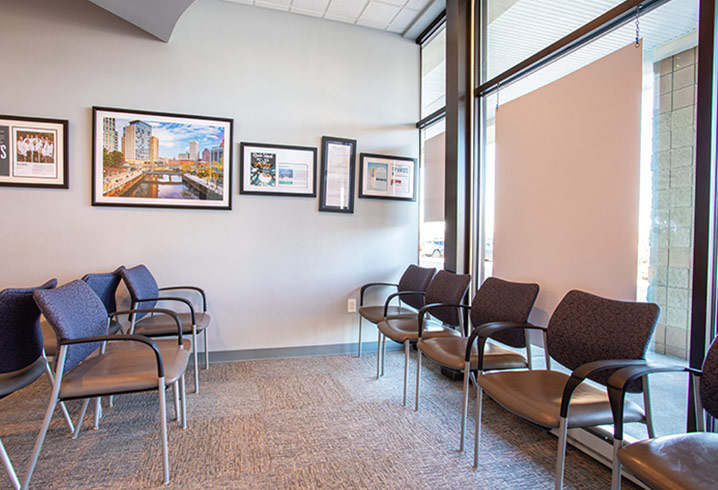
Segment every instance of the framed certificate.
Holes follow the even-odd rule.
[[[356,149],[356,140],[323,136],[322,141],[322,155],[320,179],[320,196],[319,211],[346,213],[354,213],[354,184]]]

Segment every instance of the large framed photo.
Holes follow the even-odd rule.
[[[0,185],[5,186],[63,188],[69,188],[68,173],[68,121],[64,120],[0,115]]]
[[[93,140],[92,205],[97,206],[127,206],[208,209],[231,209],[231,188],[233,119],[97,107],[93,107]]]
[[[317,160],[317,149],[312,147],[292,146],[241,142],[240,147],[240,194],[247,194],[308,197],[316,197],[315,181]]]
[[[413,158],[380,155],[361,153],[360,158],[360,198],[369,198],[388,199],[412,201],[416,201],[416,183],[417,161]]]
[[[320,198],[319,211],[347,213],[353,213],[354,207],[354,184],[356,149],[356,140],[323,136],[322,141],[322,154],[320,178]]]

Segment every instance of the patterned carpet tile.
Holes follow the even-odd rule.
[[[329,374],[293,375],[298,372],[294,370],[286,372],[284,376],[258,379],[257,384],[263,413],[305,408],[343,404],[351,401],[351,397],[345,388]]]

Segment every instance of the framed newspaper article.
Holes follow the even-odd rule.
[[[360,187],[359,198],[371,198],[416,201],[416,188],[417,160],[413,158],[379,155],[363,153],[360,156]]]
[[[233,119],[97,107],[93,107],[92,206],[121,206],[231,210],[232,133]]]
[[[356,140],[323,136],[322,141],[322,155],[320,177],[320,196],[319,211],[346,213],[353,213],[354,207],[354,184],[356,149]]]
[[[292,146],[241,142],[240,147],[240,194],[249,194],[306,197],[316,197],[315,181],[317,161],[317,149],[313,147]]]
[[[59,188],[68,188],[68,120],[63,120],[0,115],[0,185],[9,186]]]

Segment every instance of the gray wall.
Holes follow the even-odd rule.
[[[0,188],[0,287],[35,285],[52,276],[65,283],[86,273],[145,263],[163,285],[195,283],[206,288],[214,321],[209,348],[216,351],[342,344],[356,341],[356,316],[345,313],[347,297],[358,297],[358,286],[370,280],[395,280],[406,265],[417,260],[418,203],[357,199],[353,216],[317,212],[317,199],[237,195],[239,141],[318,146],[322,135],[357,138],[359,151],[418,157],[418,133],[413,124],[419,117],[419,47],[411,41],[380,31],[215,0],[197,0],[180,19],[169,44],[165,44],[86,1],[0,0],[0,45],[4,46],[0,94],[0,112],[6,114],[69,119],[70,190]],[[233,211],[107,208],[91,207],[91,109],[93,105],[234,118]]]

